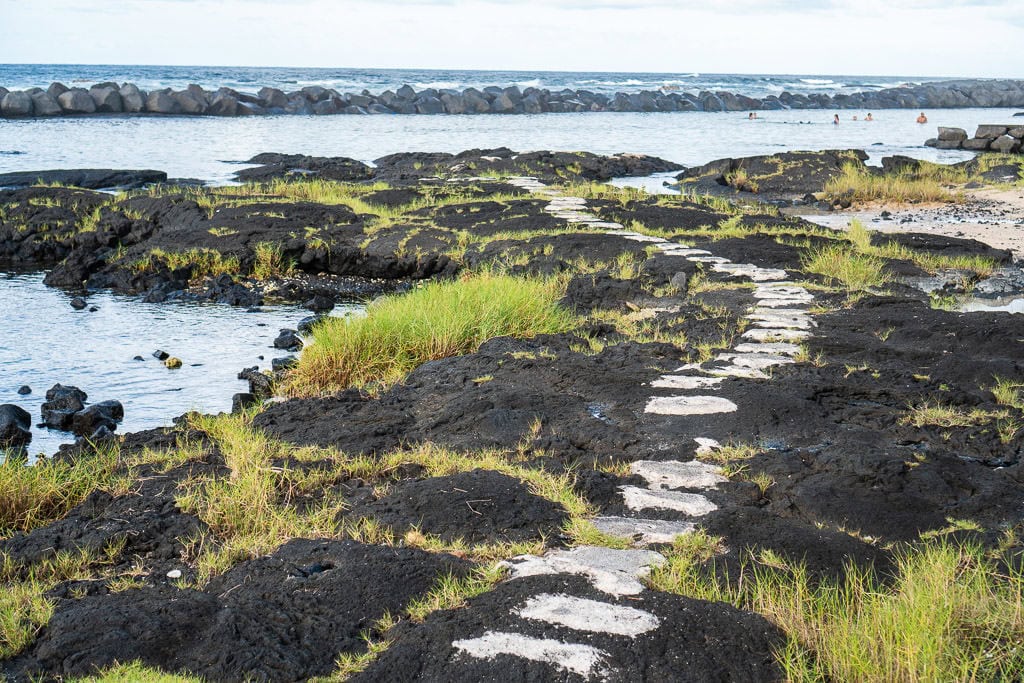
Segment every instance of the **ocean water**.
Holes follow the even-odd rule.
[[[241,368],[255,366],[268,370],[273,358],[289,355],[271,346],[280,328],[294,328],[309,312],[295,305],[267,306],[256,312],[226,305],[174,302],[158,304],[143,303],[139,297],[100,292],[89,293],[86,301],[98,311],[75,311],[69,304],[72,294],[43,285],[44,272],[0,274],[0,392],[0,404],[13,403],[29,411],[36,423],[41,420],[40,410],[46,390],[56,383],[76,385],[88,394],[90,402],[119,399],[125,407],[125,419],[116,431],[124,433],[166,425],[175,417],[193,409],[210,413],[230,411],[233,393],[248,391],[248,383],[236,378]],[[36,427],[27,452],[53,454],[60,444],[74,441],[72,434]],[[169,370],[151,355],[159,348],[184,361],[180,370]],[[333,316],[361,308],[350,305],[336,307]],[[29,385],[33,392],[25,397],[16,394],[20,385]]]
[[[364,88],[375,94],[408,84],[419,90],[427,87],[460,89],[495,85],[545,88],[551,90],[584,89],[600,93],[631,92],[669,87],[688,92],[723,90],[760,98],[785,91],[805,93],[846,94],[941,80],[937,78],[894,76],[787,75],[757,74],[705,74],[686,71],[657,73],[448,70],[179,66],[139,65],[76,65],[0,64],[0,85],[12,90],[47,86],[56,80],[67,85],[89,85],[100,82],[133,82],[145,90],[168,87],[179,89],[194,83],[210,89],[226,86],[242,91],[254,92],[264,86],[277,87],[287,92],[311,85],[334,88],[342,92],[360,93]]]

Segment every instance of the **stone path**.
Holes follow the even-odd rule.
[[[512,178],[512,184],[551,199],[545,211],[558,218],[654,246],[664,253],[707,265],[713,271],[758,282],[752,296],[755,302],[745,317],[750,325],[734,346],[706,363],[685,365],[651,383],[652,391],[672,391],[671,395],[652,395],[645,407],[646,414],[686,417],[735,412],[739,407],[729,399],[713,394],[728,377],[767,381],[773,367],[791,363],[802,350],[796,342],[808,338],[815,323],[806,309],[814,297],[804,288],[786,281],[786,271],[736,263],[690,246],[629,231],[620,224],[601,220],[586,210],[586,199],[561,196],[558,191],[532,178]],[[542,556],[524,555],[505,562],[511,579],[542,574],[570,574],[584,576],[594,587],[614,600],[642,593],[644,577],[667,560],[662,554],[642,548],[651,543],[668,543],[695,530],[698,519],[719,508],[705,493],[728,481],[717,465],[697,460],[689,461],[634,461],[630,472],[646,481],[646,487],[627,485],[618,487],[626,508],[640,515],[649,510],[670,510],[685,518],[678,521],[619,516],[600,516],[591,521],[604,534],[627,539],[640,548],[621,550],[591,546],[549,551]],[[638,638],[659,628],[657,616],[633,607],[572,596],[546,593],[530,597],[513,612],[521,619],[543,622],[581,632],[596,632],[624,638]],[[608,653],[592,646],[514,633],[489,631],[478,637],[453,641],[453,648],[465,656],[488,659],[504,654],[547,663],[554,669],[600,681],[614,666]],[[716,439],[697,437],[697,457],[722,448]]]

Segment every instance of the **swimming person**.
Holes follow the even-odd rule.
[[[864,120],[867,121],[872,121],[874,120],[872,114],[870,113],[868,113]]]
[[[928,120],[924,112],[921,112],[919,116],[917,117],[916,122],[920,124],[925,124],[929,121]]]
[[[839,125],[840,123],[840,119],[838,114],[835,114],[834,117],[833,124],[835,125]]]

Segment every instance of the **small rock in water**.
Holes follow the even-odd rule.
[[[170,354],[164,351],[158,349],[152,353],[153,357],[160,361],[164,361],[168,359]]]
[[[301,350],[303,346],[303,342],[297,335],[296,330],[286,329],[281,329],[278,337],[274,340],[273,347],[288,351],[296,351]]]
[[[181,570],[177,569],[167,571],[166,577],[173,580],[180,579],[183,575]]]
[[[27,385],[23,385],[16,391],[20,395],[28,395],[32,393],[32,388]]]
[[[182,367],[182,361],[175,357],[167,357],[164,361],[165,366],[169,369],[178,369]]]
[[[86,308],[87,304],[83,298],[79,297],[74,297],[70,302],[71,307],[76,310],[82,310]]]
[[[289,369],[296,366],[299,360],[294,356],[286,356],[272,359],[272,370],[276,372]]]
[[[323,320],[325,316],[319,315],[312,315],[304,318],[300,320],[297,326],[298,332],[305,334],[311,333],[313,326]]]
[[[137,355],[135,356],[134,356],[133,360],[138,361],[144,361],[144,359],[141,355]]]
[[[329,311],[334,308],[334,301],[328,297],[321,295],[315,295],[314,297],[303,304],[304,308],[317,312]]]
[[[99,308],[95,306],[91,306],[89,309],[89,312],[96,312],[100,309]]]

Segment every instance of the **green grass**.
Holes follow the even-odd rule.
[[[560,280],[516,278],[484,272],[466,276],[456,281],[428,283],[410,293],[384,297],[370,304],[364,316],[327,320],[313,330],[314,343],[306,348],[287,383],[287,391],[293,395],[313,395],[333,392],[351,386],[386,386],[400,380],[423,362],[472,352],[488,339],[501,336],[527,337],[570,330],[578,324],[575,317],[557,304],[564,286]]]
[[[901,419],[901,423],[912,425],[919,428],[927,425],[948,428],[982,425],[997,419],[1005,419],[1009,415],[1005,412],[996,412],[975,408],[970,410],[957,407],[926,402],[919,405],[911,406],[907,415]]]
[[[112,484],[117,463],[117,445],[101,447],[96,453],[77,458],[73,463],[43,458],[30,467],[22,459],[8,457],[0,462],[0,539],[19,531],[29,531],[62,518],[91,492]]]
[[[294,271],[294,263],[283,255],[280,243],[260,242],[255,245],[254,250],[255,258],[252,271],[252,277],[262,280],[287,276]]]
[[[973,272],[979,277],[985,277],[991,274],[998,265],[994,259],[979,255],[958,255],[950,256],[915,250],[891,240],[881,245],[872,245],[873,232],[867,229],[861,221],[854,219],[850,221],[846,235],[847,240],[852,244],[857,253],[887,259],[910,261],[930,273],[935,273],[941,270],[967,270]]]
[[[132,264],[132,268],[139,272],[146,272],[154,270],[162,264],[173,271],[182,268],[189,268],[191,280],[200,280],[206,277],[217,276],[224,274],[235,275],[239,274],[240,264],[238,257],[223,254],[214,250],[205,248],[194,248],[179,252],[169,251],[158,248],[152,250],[142,258]]]
[[[203,683],[204,679],[200,677],[168,673],[151,668],[138,661],[115,665],[103,670],[94,676],[85,678],[75,679],[75,683]]]
[[[879,175],[873,173],[861,164],[849,163],[843,166],[842,173],[826,182],[823,191],[827,196],[847,198],[856,203],[881,202],[907,203],[914,202],[946,202],[962,200],[962,193],[952,191],[945,186],[968,181],[965,173],[960,169],[922,162],[919,171]]]
[[[654,588],[708,600],[723,601],[762,614],[782,628],[788,636],[786,646],[776,653],[789,681],[975,681],[1014,680],[1024,667],[1024,576],[1019,569],[1005,570],[976,547],[928,541],[898,551],[894,581],[884,582],[870,571],[850,567],[843,581],[813,581],[804,566],[788,562],[773,553],[763,552],[730,580],[710,576],[700,565],[709,556],[705,548],[674,547],[665,566],[655,569],[649,579]]]
[[[821,275],[830,281],[839,283],[849,292],[863,291],[882,286],[891,281],[891,275],[885,271],[885,261],[877,256],[859,253],[841,244],[832,244],[809,250],[802,259],[804,271]]]

